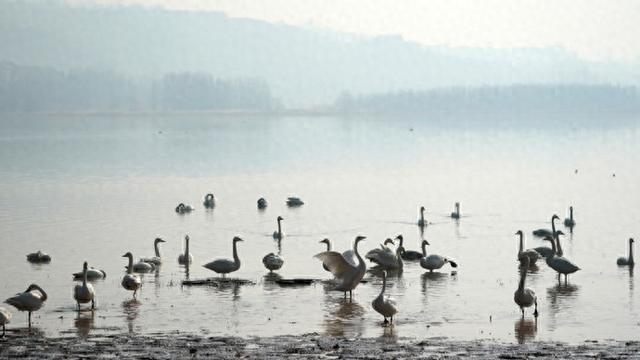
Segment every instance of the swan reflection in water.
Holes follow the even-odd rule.
[[[562,311],[572,308],[575,304],[576,299],[579,294],[579,286],[572,284],[567,284],[561,283],[547,289],[547,301],[549,305],[548,309],[551,315],[551,321],[549,328],[553,330],[556,328],[555,321],[556,316]]]
[[[327,298],[326,305],[328,312],[325,316],[323,324],[325,328],[325,332],[329,335],[339,337],[346,336],[353,337],[361,336],[364,332],[364,327],[362,319],[366,312],[364,308],[354,300],[345,299],[341,298],[337,299],[333,298]]]
[[[430,287],[433,294],[443,296],[444,292],[440,290],[446,287],[447,281],[448,278],[455,277],[455,274],[446,273],[442,272],[426,272],[421,275],[421,281],[422,291],[426,300],[428,293]]]
[[[523,344],[528,341],[534,340],[536,336],[537,332],[537,316],[533,319],[527,318],[521,318],[515,322],[514,327],[514,332],[517,340],[519,344]]]
[[[134,333],[134,323],[139,314],[139,309],[142,303],[136,299],[131,299],[129,300],[123,301],[121,305],[125,316],[125,320],[126,320],[129,333]]]
[[[74,321],[74,326],[76,327],[78,336],[82,338],[86,338],[89,336],[90,332],[94,327],[94,320],[95,314],[93,310],[89,312],[78,312],[75,320]]]

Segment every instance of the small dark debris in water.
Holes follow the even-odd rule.
[[[292,278],[294,279],[279,279],[275,280],[276,283],[282,286],[286,286],[305,285],[309,285],[311,284],[316,280],[312,279]]]
[[[575,169],[574,172],[576,175],[578,173],[578,169]]]
[[[189,349],[190,354],[194,354],[198,351],[197,350],[196,348],[190,348],[190,351]]]
[[[616,177],[615,172],[614,174],[613,172],[612,177]]]
[[[415,130],[412,128],[411,128],[408,130],[412,132]]]
[[[203,285],[220,286],[233,284],[242,285],[255,285],[255,282],[248,280],[243,279],[225,278],[209,278],[205,279],[183,280],[182,285],[192,286],[195,285]]]

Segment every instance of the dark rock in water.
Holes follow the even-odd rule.
[[[311,284],[316,280],[312,279],[292,278],[294,279],[279,279],[275,280],[276,283],[282,286],[288,286],[305,285],[309,285]]]
[[[230,278],[208,278],[206,279],[183,280],[182,283],[183,286],[194,286],[203,285],[214,286],[237,285],[255,285],[255,282],[248,280],[244,279]]]

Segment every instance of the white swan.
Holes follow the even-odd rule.
[[[376,258],[382,254],[386,254],[386,256],[394,256],[394,251],[387,247],[388,244],[391,244],[395,245],[395,244],[392,239],[388,238],[381,244],[380,243],[380,248],[375,248],[369,251],[365,254],[365,258],[371,260],[370,258]]]
[[[31,313],[40,309],[44,304],[48,297],[45,291],[39,286],[35,284],[31,284],[25,291],[5,300],[5,304],[6,303],[13,306],[20,311],[28,311],[28,325],[31,329]]]
[[[282,239],[284,236],[284,232],[282,231],[281,222],[283,220],[285,220],[280,216],[278,216],[277,219],[277,231],[274,231],[273,235],[272,235],[274,239]]]
[[[569,208],[569,218],[565,218],[564,223],[565,226],[570,228],[574,227],[576,223],[573,216],[573,208],[571,205]]]
[[[39,250],[37,252],[26,255],[28,261],[34,263],[49,263],[51,260],[51,256]]]
[[[216,203],[216,199],[212,193],[209,193],[205,196],[203,204],[205,207],[206,208],[211,209],[215,207]]]
[[[161,265],[162,261],[162,260],[159,248],[159,243],[163,243],[167,241],[160,238],[156,238],[154,241],[154,249],[155,255],[154,257],[146,258],[142,258],[141,261],[147,263],[149,263],[155,265]]]
[[[357,267],[349,263],[342,254],[334,251],[328,251],[320,253],[314,256],[327,265],[327,266],[339,282],[333,290],[345,292],[345,298],[348,290],[351,299],[352,297],[352,290],[356,288],[366,273],[366,265],[360,255],[357,247],[359,242],[367,238],[363,236],[356,236],[353,247],[354,253],[358,261]]]
[[[401,258],[404,260],[420,260],[422,257],[422,253],[417,251],[409,250],[405,250],[404,246],[403,245],[403,236],[400,234],[396,236],[396,239],[399,240],[399,247],[401,250]]]
[[[224,278],[227,273],[229,273],[236,271],[240,268],[241,263],[237,253],[237,242],[244,241],[239,237],[237,236],[232,239],[233,249],[233,260],[225,259],[218,259],[210,262],[202,266],[217,273],[222,273]]]
[[[519,239],[518,258],[520,261],[523,257],[527,257],[529,260],[529,264],[531,265],[535,265],[536,261],[542,256],[534,249],[529,249],[523,250],[524,244],[524,235],[522,231],[518,230],[515,235],[519,235]]]
[[[555,220],[559,220],[559,217],[555,214],[551,217],[551,221],[552,229],[551,230],[544,228],[537,229],[532,232],[534,236],[542,237],[549,236],[555,236],[556,227],[555,226]]]
[[[626,265],[633,267],[634,266],[633,251],[633,247],[634,239],[630,237],[629,242],[629,253],[628,258],[623,257],[619,257],[617,260],[617,265],[623,266]]]
[[[176,213],[180,214],[184,214],[189,213],[195,209],[189,205],[185,205],[184,203],[180,203],[175,209]]]
[[[291,207],[304,205],[304,203],[300,198],[296,197],[288,197],[286,204]]]
[[[121,257],[127,257],[128,259],[127,274],[125,274],[122,280],[121,284],[126,290],[133,291],[133,297],[135,300],[137,291],[141,286],[141,280],[138,275],[133,274],[133,256],[131,252],[128,252]]]
[[[422,249],[423,256],[420,262],[421,267],[431,272],[434,270],[442,268],[448,262],[454,269],[458,266],[456,262],[442,256],[436,254],[432,254],[427,256],[426,249],[426,245],[430,245],[427,240],[423,240],[421,245]]]
[[[342,255],[346,261],[352,265],[352,266],[356,267],[358,266],[357,259],[353,250],[354,249],[350,249],[343,252]],[[331,251],[332,249],[331,241],[327,238],[326,238],[322,240],[318,243],[325,243],[327,247],[327,251]],[[323,267],[326,271],[331,272],[331,271],[324,262]]]
[[[389,249],[386,250],[374,249],[368,252],[365,256],[365,258],[377,264],[381,268],[385,270],[403,270],[403,264],[401,256],[402,248],[398,247],[395,252],[395,253]],[[384,244],[386,245],[388,243],[394,244],[393,240],[387,239]]]
[[[275,271],[273,270],[278,270],[282,267],[284,263],[284,259],[280,256],[273,253],[269,253],[263,257],[262,261],[265,267],[271,272]]]
[[[420,217],[417,223],[418,226],[423,227],[427,225],[427,221],[425,220],[424,215],[425,210],[424,206],[421,206],[420,209]]]
[[[83,265],[83,281],[81,285],[76,285],[74,288],[74,298],[77,302],[78,312],[80,309],[80,303],[86,303],[91,302],[91,309],[93,310],[95,307],[95,292],[92,285],[87,283],[87,275],[88,265],[86,260]]]
[[[193,261],[193,256],[190,254],[189,249],[189,242],[190,238],[187,234],[185,237],[185,248],[184,253],[179,255],[178,259],[178,263],[182,265],[188,265],[192,263]]]
[[[2,338],[4,338],[6,329],[5,330],[6,324],[10,323],[10,321],[12,317],[12,313],[10,312],[6,309],[2,307],[0,307],[0,323],[2,326],[3,330],[2,334]]]
[[[105,278],[106,278],[106,273],[104,270],[96,269],[92,267],[89,267],[86,272],[87,276],[87,280],[90,281],[99,280]],[[74,280],[82,280],[84,275],[84,271],[80,271],[82,272],[72,273]]]
[[[381,291],[379,295],[372,301],[372,306],[374,310],[383,316],[384,320],[384,324],[389,323],[386,318],[390,318],[390,323],[393,325],[393,317],[397,312],[396,303],[390,298],[384,299],[385,290],[386,286],[386,271],[382,271],[382,278],[383,282]]]
[[[521,265],[519,286],[518,287],[514,294],[514,301],[520,308],[524,318],[524,308],[529,307],[535,304],[534,316],[537,317],[538,316],[537,303],[537,298],[535,292],[529,288],[525,288],[525,285],[527,269],[530,265],[530,257],[524,256],[519,259]]]
[[[455,203],[455,208],[454,212],[451,213],[451,218],[455,219],[459,219],[460,217],[460,203],[458,202]]]
[[[563,257],[556,255],[556,243],[553,238],[549,237],[544,239],[552,243],[552,247],[554,254],[546,258],[547,265],[558,273],[558,281],[560,281],[560,275],[563,274],[565,275],[565,281],[566,283],[568,274],[570,274],[580,270],[580,268],[567,259]],[[555,239],[559,244],[559,237]]]
[[[257,208],[260,209],[266,209],[268,205],[268,203],[266,199],[262,197],[258,199],[257,204]]]

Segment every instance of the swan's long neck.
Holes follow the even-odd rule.
[[[523,251],[523,245],[524,247],[523,241],[524,243],[523,235],[521,232],[519,235],[519,247],[518,254],[520,255]]]
[[[556,220],[555,215],[552,219],[552,224],[551,222],[552,230],[552,236],[556,237],[556,233],[555,220]]]
[[[83,268],[83,282],[82,286],[86,288],[87,282],[87,268],[85,265]]]
[[[630,239],[629,244],[629,262],[630,264],[634,264],[633,253],[633,243]]]
[[[551,243],[552,247],[552,251],[554,255],[557,254],[556,249],[556,245],[555,240],[552,240]],[[550,258],[549,256],[548,260]]]
[[[555,237],[557,244],[557,252],[558,256],[563,256],[563,251],[561,245],[560,238],[557,234]]]
[[[522,292],[524,289],[526,278],[526,271],[527,273],[526,267],[525,267],[521,269],[521,274],[518,289],[519,292]]]
[[[240,264],[240,260],[238,256],[237,249],[237,242],[234,241],[233,244],[233,255],[234,261],[236,264]]]
[[[326,243],[327,247],[327,251],[331,251],[331,244],[328,240]]]
[[[403,248],[403,237],[400,237],[398,238],[399,242],[399,248]]]
[[[129,274],[132,274],[133,272],[133,256],[131,255],[128,256],[129,262],[127,273]]]
[[[423,242],[421,246],[422,246],[422,253],[423,257],[426,257],[427,256],[426,249],[426,244]]]
[[[404,250],[402,246],[398,246],[398,247],[396,250],[396,256],[399,268],[402,269],[403,267],[403,262],[401,254],[403,250]]]
[[[357,240],[354,244],[354,251],[356,256],[359,261],[358,267],[360,268],[364,268],[366,271],[366,265],[364,261],[360,255],[358,251],[358,244]]]
[[[460,206],[457,202],[455,205],[455,213],[459,218],[460,210]]]
[[[161,257],[159,249],[159,243],[160,242],[156,241],[154,243],[154,248],[156,257]]]
[[[278,230],[278,234],[281,238],[282,233],[281,230],[281,221],[279,218],[277,221]]]
[[[421,208],[420,213],[420,217],[421,223],[424,223],[424,208]]]
[[[189,238],[186,238],[185,241],[185,254],[184,252],[185,261],[189,262]]]
[[[571,221],[572,221],[574,220],[573,215],[573,209],[574,208],[570,207],[570,216],[569,216]]]
[[[379,295],[379,298],[383,298],[384,296],[385,291],[386,287],[386,275],[383,271],[382,278],[383,282],[381,291]]]

